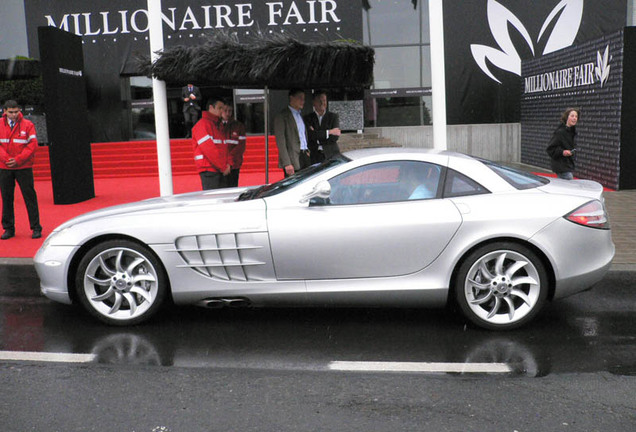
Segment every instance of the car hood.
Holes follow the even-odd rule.
[[[597,182],[589,180],[566,180],[555,178],[550,178],[550,183],[540,187],[539,190],[548,193],[554,194],[573,195],[585,197],[592,199],[602,200],[603,186]]]
[[[153,198],[141,201],[109,207],[89,212],[71,219],[56,228],[54,231],[59,231],[70,226],[100,218],[143,212],[163,211],[176,208],[198,206],[208,206],[235,202],[238,196],[248,188],[232,188],[230,189],[221,189],[209,191],[203,191]]]

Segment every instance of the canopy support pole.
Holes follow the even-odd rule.
[[[264,111],[265,133],[265,184],[269,184],[269,91],[267,85],[264,88]]]
[[[434,149],[447,150],[447,133],[445,77],[444,49],[443,14],[442,0],[429,0],[429,17],[431,61],[432,98],[433,119],[433,145]]]
[[[160,192],[160,196],[168,196],[173,194],[172,171],[171,162],[167,97],[166,83],[153,77],[152,80],[156,138]],[[163,50],[163,38],[162,19],[161,15],[162,9],[162,4],[161,0],[147,0],[149,27],[149,34],[151,57],[153,63],[159,56],[159,52]]]

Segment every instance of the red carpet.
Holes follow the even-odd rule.
[[[110,206],[160,196],[157,162],[156,145],[155,141],[135,141],[118,143],[95,143],[91,145],[96,198],[81,203],[69,205],[54,205],[53,200],[48,147],[39,147],[34,166],[35,187],[38,195],[41,224],[43,228],[43,238],[36,240],[32,240],[25,206],[19,189],[16,184],[15,212],[16,216],[16,237],[5,241],[0,241],[0,258],[31,258],[51,231],[60,224],[78,215],[94,210]],[[201,190],[200,179],[193,164],[191,140],[182,139],[170,140],[173,178],[173,192],[177,194]],[[265,136],[248,136],[243,165],[239,181],[239,186],[259,185],[265,183],[264,163],[265,157]],[[274,137],[269,138],[269,183],[282,179],[282,172],[277,166],[278,155]]]
[[[159,182],[157,177],[133,177],[129,178],[111,178],[95,179],[95,191],[96,197],[81,203],[66,205],[54,205],[51,182],[47,180],[36,180],[35,185],[38,196],[41,222],[43,229],[43,238],[38,240],[32,240],[25,205],[18,187],[16,187],[15,211],[16,215],[16,237],[5,241],[0,241],[0,258],[32,258],[48,234],[57,226],[75,216],[94,210],[114,205],[160,196]],[[201,190],[200,180],[197,174],[190,175],[174,176],[173,181],[173,190],[175,194]],[[257,185],[265,183],[265,173],[247,173],[240,175],[239,186]],[[269,172],[269,181],[273,182],[282,178],[282,171],[277,169]]]

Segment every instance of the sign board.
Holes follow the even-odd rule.
[[[636,83],[633,78],[636,73],[636,28],[630,27],[598,39],[567,48],[541,58],[522,62],[520,94],[521,104],[521,162],[547,168],[551,165],[545,150],[563,112],[569,107],[580,108],[580,115],[576,130],[577,155],[575,177],[595,180],[612,189],[636,189],[636,125],[633,118],[636,113]]]

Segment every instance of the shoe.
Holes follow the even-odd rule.
[[[15,232],[10,230],[5,230],[1,237],[0,238],[2,240],[6,240],[11,238],[15,236]]]
[[[42,237],[42,233],[41,230],[33,230],[32,237],[32,239],[38,239]]]

